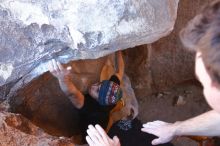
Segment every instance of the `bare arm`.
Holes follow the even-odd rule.
[[[194,118],[182,122],[178,122],[175,124],[176,130],[176,135],[191,135],[208,136],[220,136],[220,113],[215,112],[217,111],[212,110],[212,111],[207,112]]]
[[[117,67],[118,65],[117,71],[115,75],[119,78],[119,79],[121,82],[124,74],[124,65],[125,67],[123,58],[122,54],[122,53],[123,52],[119,51],[117,53],[116,51],[117,61]]]
[[[79,109],[80,108],[83,106],[84,102],[84,96],[81,92],[81,91],[76,88],[74,84],[71,80],[70,73],[70,71],[66,69],[58,62],[57,62],[53,59],[54,60],[50,61],[48,67],[50,71],[53,75],[54,76],[58,79],[59,83],[60,86],[62,90],[68,97],[75,107]]]
[[[184,136],[182,135],[189,136],[220,136],[220,114],[213,110],[203,114],[185,121],[177,122],[172,124],[161,121],[156,121],[147,123],[143,125],[142,131],[158,136],[158,138],[153,140],[152,143],[154,145],[165,143],[170,141],[176,136]]]

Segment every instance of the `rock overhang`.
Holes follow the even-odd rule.
[[[121,50],[139,45],[151,43],[169,34],[173,29],[177,15],[178,4],[179,0],[141,0],[137,2],[136,0],[91,0],[87,1],[73,0],[39,0],[2,0],[0,3],[0,22],[1,26],[0,31],[1,35],[0,46],[0,86],[8,83],[12,81],[20,81],[14,89],[15,90],[21,86],[28,83],[34,78],[42,74],[47,71],[46,65],[48,60],[53,58],[58,60],[63,63],[66,63],[73,60],[86,59],[95,59],[107,55],[116,51]]]

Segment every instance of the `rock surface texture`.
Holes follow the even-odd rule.
[[[0,146],[49,146],[75,146],[71,140],[67,138],[62,138],[51,136],[47,134],[41,129],[32,124],[32,123],[19,114],[13,114],[5,112],[0,112]]]
[[[89,1],[73,0],[0,0],[0,32],[1,36],[0,41],[0,86],[19,79],[23,81],[19,85],[27,83],[35,77],[46,71],[44,64],[48,59],[55,58],[63,63],[67,63],[71,60],[86,59],[92,59],[104,56],[113,52],[119,49],[124,49],[143,44],[151,43],[168,34],[173,28],[176,19],[178,3],[179,0],[138,0],[87,0]]]

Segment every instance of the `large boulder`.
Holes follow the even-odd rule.
[[[114,52],[119,49],[124,49],[135,46],[154,42],[160,38],[165,36],[171,32],[173,28],[176,19],[178,3],[179,0],[138,0],[91,0],[87,1],[73,0],[15,0],[0,0],[0,32],[1,36],[0,43],[0,86],[13,81],[22,80],[22,83],[19,82],[17,88],[29,82],[34,78],[47,71],[44,66],[48,59],[54,58],[64,63],[74,60],[83,59],[92,59],[101,57]]]

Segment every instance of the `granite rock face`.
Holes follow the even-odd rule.
[[[179,0],[138,0],[91,0],[87,1],[73,0],[0,0],[0,32],[1,36],[0,41],[0,86],[19,79],[23,82],[18,84],[17,88],[29,82],[34,78],[47,71],[44,67],[45,63],[51,58],[55,58],[63,63],[67,63],[71,60],[86,59],[92,59],[101,57],[114,52],[119,49],[124,49],[147,43],[151,43],[168,34],[173,28],[176,19],[178,3]]]

